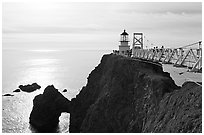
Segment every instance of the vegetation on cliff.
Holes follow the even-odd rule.
[[[182,88],[171,93],[165,95],[161,102],[160,101],[158,112],[152,117],[147,118],[147,121],[144,128],[143,132],[168,132],[168,133],[172,132],[176,133],[183,132],[187,133],[186,132],[190,133],[193,132],[197,132],[201,133],[202,131],[202,88],[198,84],[191,82],[185,82],[182,86]]]

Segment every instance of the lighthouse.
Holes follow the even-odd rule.
[[[128,55],[128,53],[130,50],[130,46],[128,44],[129,40],[128,39],[128,35],[129,35],[124,29],[123,33],[120,34],[120,39],[119,43],[120,41],[119,50],[119,54],[122,55]]]

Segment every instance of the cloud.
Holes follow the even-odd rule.
[[[106,3],[48,3],[40,4],[42,3],[35,4],[15,3],[3,4],[2,21],[3,35],[14,34],[24,35],[29,34],[48,34],[49,39],[55,39],[63,40],[55,35],[66,34],[73,35],[73,42],[79,42],[78,38],[81,36],[94,40],[99,44],[103,44],[107,41],[114,46],[113,41],[118,43],[119,35],[125,28],[131,36],[133,32],[142,32],[150,36],[152,41],[158,42],[191,42],[194,40],[200,40],[202,35],[202,4],[198,2],[196,3],[170,3],[172,2],[164,3],[140,3],[136,2],[132,3],[129,2],[125,3],[111,3]],[[32,36],[28,38],[29,42]],[[51,34],[56,36],[50,36]],[[25,38],[19,38],[23,40]]]
[[[124,3],[122,4],[120,9],[118,9],[119,12],[129,14],[138,13],[155,14],[164,14],[168,13],[181,14],[201,14],[202,12],[202,3],[200,2],[149,2],[141,3],[143,2],[139,2],[137,3]]]

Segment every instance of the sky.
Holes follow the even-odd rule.
[[[180,2],[173,3],[169,2],[161,3],[155,3],[146,2],[142,3],[136,2],[121,2],[117,3],[105,2],[98,3],[88,2],[83,3],[81,2],[74,3],[68,2],[51,2],[47,1],[45,2],[2,2],[2,45],[3,49],[8,48],[37,48],[46,49],[59,48],[82,49],[118,49],[120,35],[124,29],[129,33],[130,45],[132,45],[133,32],[142,32],[145,36],[144,41],[146,46],[151,47],[156,46],[175,47],[182,46],[202,40],[202,2],[192,3],[188,2],[178,3]]]

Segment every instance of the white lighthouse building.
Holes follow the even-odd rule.
[[[128,41],[128,36],[129,34],[124,30],[125,31],[121,34],[120,35],[121,37],[120,38],[119,53],[121,55],[128,55],[128,53],[130,50],[130,46],[128,45],[129,39]]]

